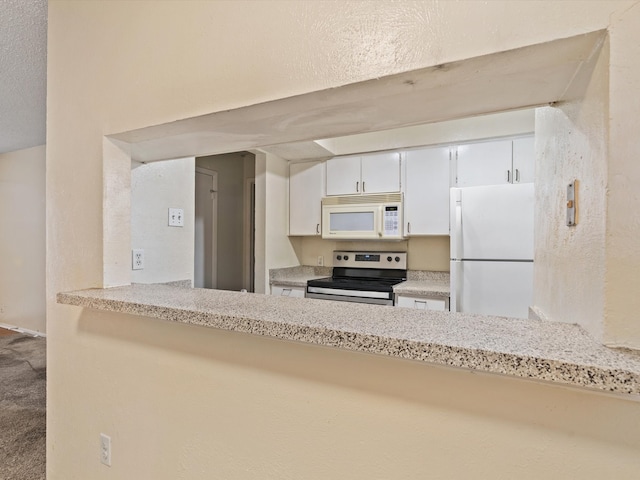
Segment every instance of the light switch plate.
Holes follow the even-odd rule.
[[[180,208],[168,208],[168,225],[176,227],[184,227],[184,210]]]

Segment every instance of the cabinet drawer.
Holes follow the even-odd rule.
[[[418,297],[402,296],[398,295],[396,301],[396,307],[408,308],[420,310],[427,310],[448,311],[449,309],[447,299],[438,298]]]
[[[271,285],[271,294],[273,295],[303,298],[305,297],[305,287],[298,287],[275,285]]]

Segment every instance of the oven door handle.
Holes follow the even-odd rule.
[[[390,299],[391,292],[364,291],[356,290],[339,289],[333,288],[307,286],[307,292],[311,293],[315,293],[331,295],[339,295],[353,297],[369,298]]]

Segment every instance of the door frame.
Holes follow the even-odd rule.
[[[243,288],[250,292],[254,292],[255,288],[254,282],[255,266],[255,178],[245,178],[244,191],[243,233]]]
[[[218,172],[214,170],[197,166],[196,165],[194,175],[198,173],[211,176],[213,179],[213,186],[211,194],[212,204],[212,228],[210,233],[211,237],[211,269],[212,275],[211,273],[212,288],[217,288],[217,232],[218,210],[217,192],[218,190]]]

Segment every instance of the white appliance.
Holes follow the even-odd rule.
[[[390,194],[333,196],[322,198],[322,238],[329,239],[354,240],[399,240],[403,238],[402,230],[403,220],[403,206],[401,193]]]
[[[528,309],[533,299],[533,266],[534,184],[528,184],[483,186],[451,189],[451,224],[451,261],[450,265],[451,283],[451,311],[524,318],[528,318]]]

